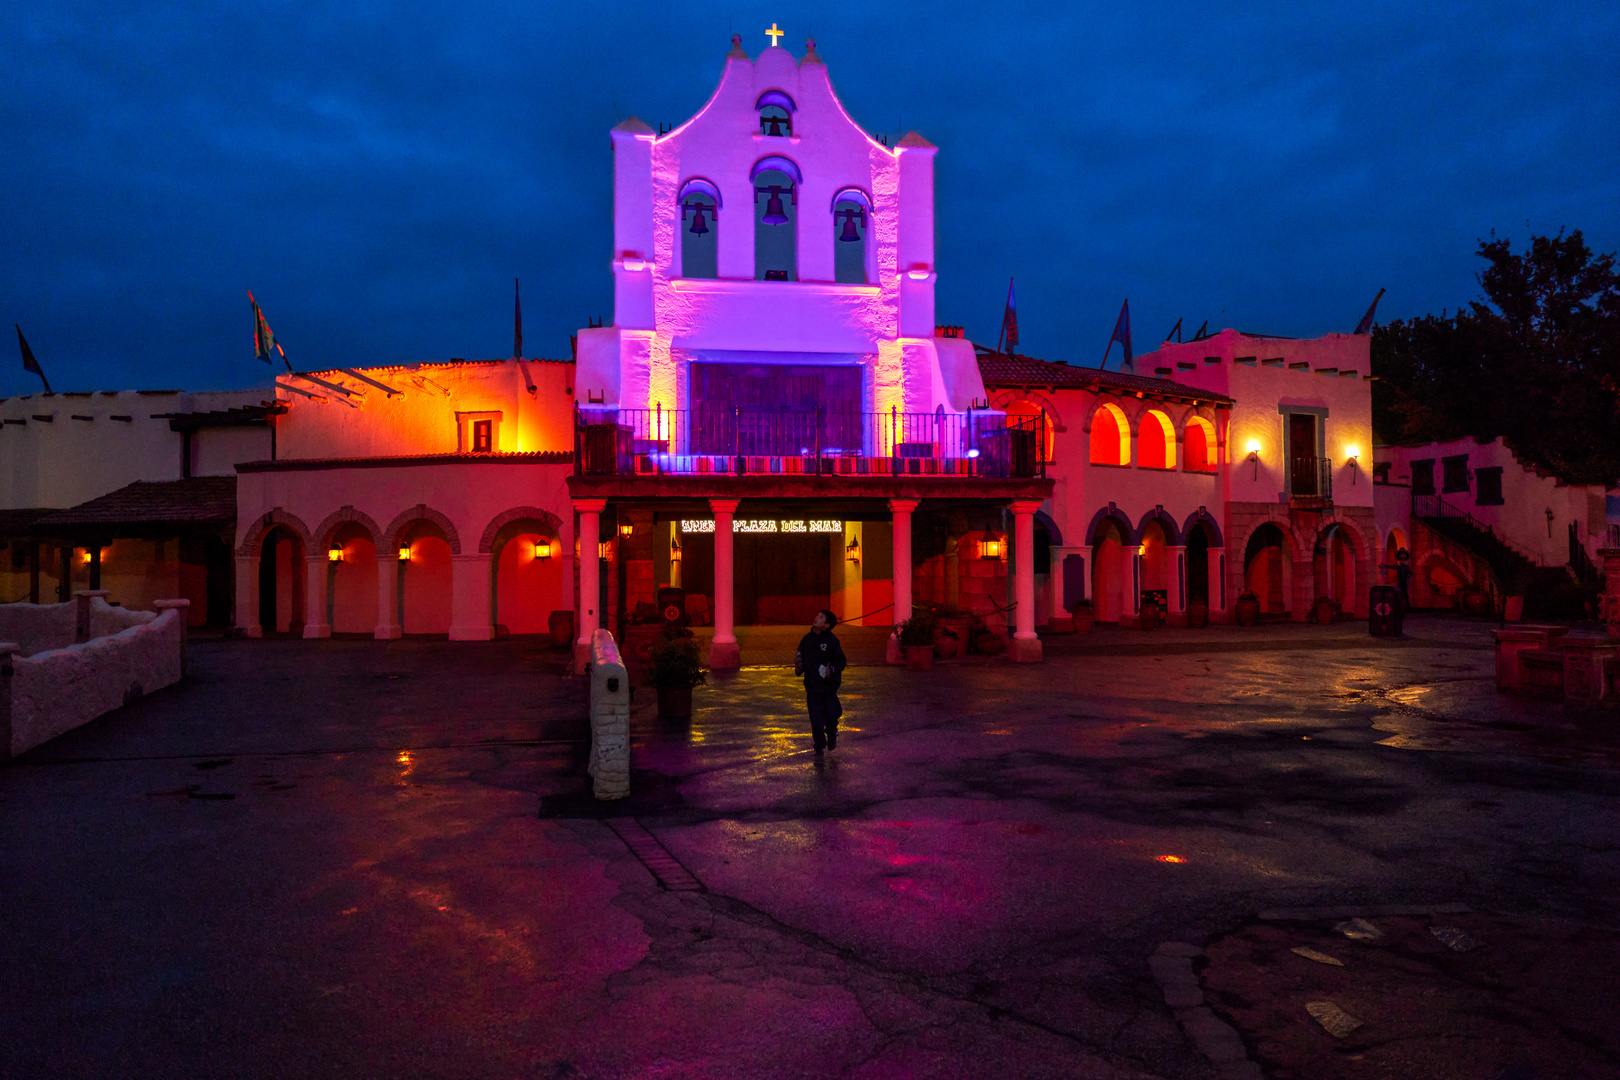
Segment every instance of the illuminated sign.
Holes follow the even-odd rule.
[[[733,533],[756,534],[783,533],[812,534],[843,534],[844,522],[840,520],[820,519],[767,520],[733,520]],[[713,519],[684,519],[679,522],[680,530],[683,534],[712,533],[716,529]]]

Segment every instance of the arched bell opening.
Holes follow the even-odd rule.
[[[864,284],[871,280],[869,229],[873,223],[871,200],[864,192],[853,188],[846,188],[835,195],[832,208],[833,220],[835,281],[839,283]]]
[[[258,624],[263,634],[301,634],[304,623],[304,579],[306,571],[304,544],[294,531],[278,524],[264,536],[260,550],[258,570]]]
[[[721,202],[716,184],[701,178],[694,178],[684,183],[678,201],[680,216],[678,224],[681,262],[678,275],[685,278],[718,278],[718,244]]]
[[[507,522],[496,535],[492,545],[493,621],[499,634],[539,634],[548,632],[551,612],[571,608],[570,584],[571,561],[561,557],[560,541],[553,527],[541,520],[526,518]]]
[[[785,158],[772,156],[761,160],[752,171],[755,241],[755,280],[797,281],[798,190],[802,180],[797,166]]]
[[[372,535],[363,525],[352,521],[341,524],[334,530],[328,543],[327,620],[334,633],[354,633],[375,634],[378,606],[378,578],[376,564],[377,547]]]

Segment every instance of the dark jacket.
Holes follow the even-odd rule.
[[[847,663],[841,644],[830,630],[819,634],[813,631],[804,636],[797,649],[798,663],[802,668],[806,690],[813,693],[827,693],[836,692],[841,682],[841,674]],[[822,665],[830,667],[830,676],[824,680],[816,670]]]

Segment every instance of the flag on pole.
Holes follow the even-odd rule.
[[[1381,288],[1374,300],[1354,331],[1355,334],[1366,334],[1371,332],[1373,325],[1376,308],[1379,301],[1386,290]]]
[[[1005,353],[1010,356],[1014,353],[1018,340],[1018,329],[1014,288],[1014,281],[1010,277],[1009,284],[1009,289],[997,352],[1003,351],[1001,345],[1005,343]]]
[[[1164,337],[1164,342],[1169,342],[1173,337],[1179,344],[1180,340],[1180,333],[1183,321],[1181,317],[1171,330]]]
[[[292,370],[290,363],[286,358],[284,351],[276,339],[251,292],[248,291],[255,322],[255,357],[268,364],[272,363],[272,353],[279,353],[290,372]]]
[[[1207,329],[1208,321],[1206,320],[1201,325],[1197,333],[1193,339],[1195,342],[1204,339],[1207,335]]]
[[[522,326],[520,293],[519,280],[514,278],[515,300],[514,351],[514,358],[522,358]]]
[[[43,371],[34,356],[20,329],[20,325],[14,324],[16,328],[21,354],[23,369],[27,372],[37,375],[41,378],[46,393],[52,393],[50,386]]]
[[[1107,359],[1113,343],[1117,341],[1121,343],[1123,352],[1122,365],[1129,364],[1134,368],[1127,298],[1124,303],[1112,335],[1108,343],[1102,363],[1099,367],[1105,367]]]

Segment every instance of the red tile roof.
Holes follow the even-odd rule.
[[[1123,372],[1076,367],[1017,354],[1010,355],[982,350],[977,357],[985,387],[1041,386],[1082,389],[1111,389],[1206,401],[1231,403],[1234,399],[1225,395],[1184,385],[1172,380],[1146,377]]]
[[[234,527],[236,519],[236,476],[203,477],[161,482],[137,482],[71,508],[48,513],[34,522],[35,531],[55,532],[70,528],[139,525],[214,525]]]

